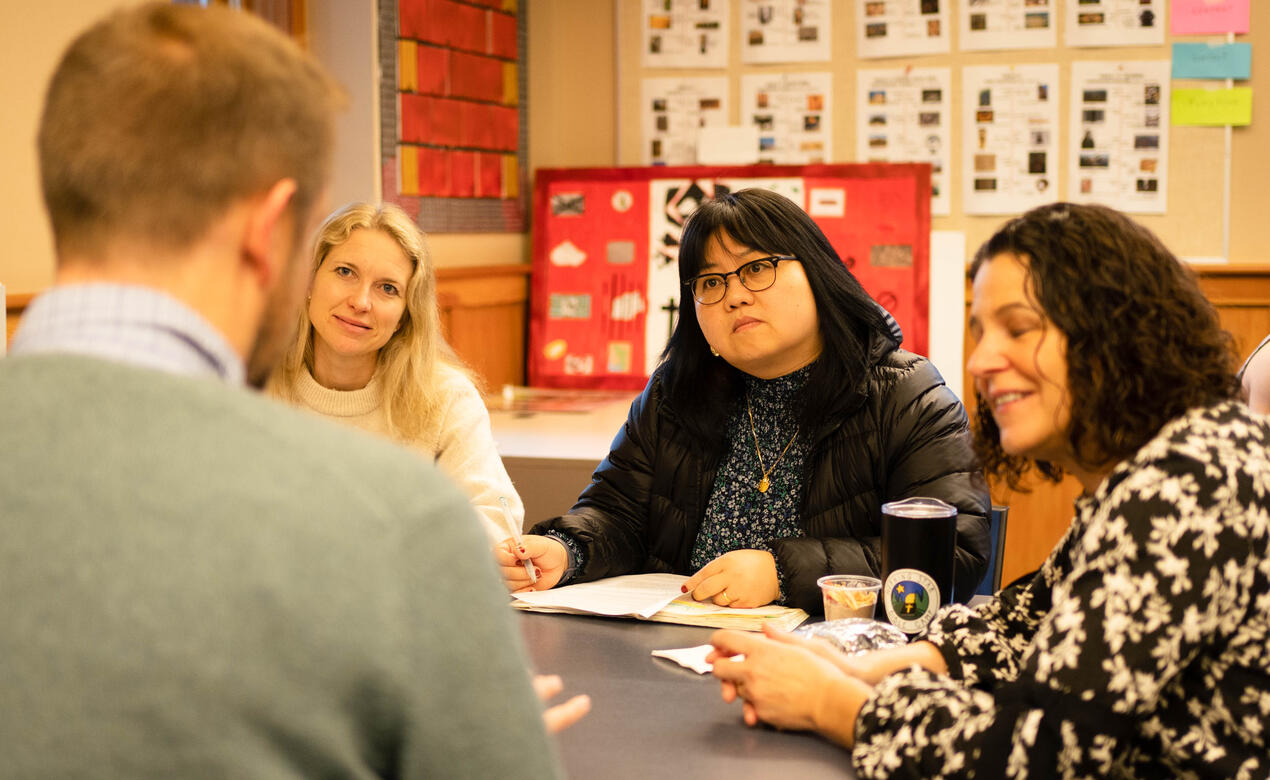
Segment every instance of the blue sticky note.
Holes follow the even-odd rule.
[[[1174,43],[1172,58],[1172,78],[1211,79],[1249,79],[1251,67],[1251,43],[1230,43],[1215,45],[1203,43]]]

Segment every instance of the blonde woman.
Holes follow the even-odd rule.
[[[468,494],[493,543],[509,536],[499,498],[505,497],[518,528],[523,521],[523,506],[496,451],[487,411],[471,375],[441,335],[437,310],[435,274],[423,234],[405,212],[393,204],[351,203],[331,215],[318,231],[308,302],[301,310],[297,339],[268,383],[267,392],[298,406],[404,443],[431,460]]]

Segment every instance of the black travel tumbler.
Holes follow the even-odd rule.
[[[900,501],[890,502],[882,506],[881,529],[883,584],[881,595],[887,620],[910,636],[919,633],[930,623],[939,607],[952,599],[953,573],[957,509],[953,506],[934,498],[910,498]]]

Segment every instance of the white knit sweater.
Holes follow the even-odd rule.
[[[404,443],[434,463],[466,492],[492,541],[496,543],[510,535],[498,497],[506,497],[516,528],[523,528],[524,512],[523,505],[498,454],[491,430],[490,419],[480,393],[462,373],[442,364],[437,369],[440,373],[441,407],[416,439]],[[298,379],[296,392],[301,406],[322,415],[382,436],[389,436],[382,401],[382,388],[377,375],[363,389],[350,391],[331,390],[320,385],[306,368]]]

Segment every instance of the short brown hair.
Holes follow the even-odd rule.
[[[184,249],[199,239],[235,200],[265,192],[274,182],[291,177],[298,184],[292,207],[299,231],[327,181],[334,130],[333,118],[344,94],[318,63],[281,32],[249,14],[223,9],[154,3],[115,12],[79,35],[65,52],[48,86],[38,137],[42,189],[59,255],[73,252],[90,253],[103,242],[114,239],[140,240],[168,249]]]
[[[968,272],[972,280],[986,261],[1007,252],[1020,258],[1026,266],[1028,292],[1048,320],[1066,337],[1067,386],[1071,405],[1068,444],[1081,464],[1095,467],[1129,458],[1155,435],[1164,424],[1193,408],[1238,398],[1233,342],[1191,272],[1148,230],[1117,211],[1101,206],[1057,203],[1040,207],[1008,222],[979,249]],[[974,425],[975,449],[988,473],[1018,489],[1023,475],[1034,465],[1043,477],[1057,481],[1063,476],[1057,465],[1009,455],[1001,449],[998,429],[988,404],[978,397]]]

